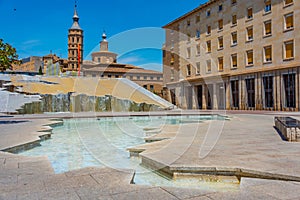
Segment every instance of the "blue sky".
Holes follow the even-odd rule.
[[[80,19],[80,25],[84,32],[84,53],[85,59],[90,59],[90,52],[98,50],[103,30],[107,33],[110,44],[110,50],[119,54],[119,62],[137,65],[150,69],[161,70],[162,55],[160,50],[164,41],[164,32],[161,27],[185,13],[205,2],[205,0],[153,0],[149,1],[143,0],[77,0],[78,7],[77,8]],[[50,53],[50,50],[63,58],[67,58],[67,38],[68,30],[72,24],[72,18],[74,10],[74,0],[0,0],[0,17],[1,21],[0,30],[0,38],[11,44],[16,48],[20,58],[31,56],[42,56]]]

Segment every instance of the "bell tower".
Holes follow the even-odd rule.
[[[83,31],[79,25],[79,17],[77,13],[77,5],[75,2],[74,14],[73,19],[73,23],[71,28],[69,29],[68,34],[68,67],[67,71],[77,71],[79,70],[83,60]]]

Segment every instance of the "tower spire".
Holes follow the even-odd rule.
[[[73,23],[70,29],[69,28],[68,41],[68,66],[67,70],[70,71],[80,71],[80,65],[82,64],[83,58],[83,47],[84,49],[83,42],[83,31],[79,25],[79,17],[77,13],[77,0],[75,0],[74,7]]]
[[[75,0],[74,11],[73,20],[73,24],[71,28],[72,29],[77,29],[81,30],[80,26],[79,25],[79,17],[77,13],[77,0]]]

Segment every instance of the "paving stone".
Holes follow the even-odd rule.
[[[141,199],[146,200],[161,199],[178,200],[178,198],[177,198],[171,194],[159,188],[150,188],[152,189],[147,189],[134,191],[126,193],[121,193],[113,195],[112,196],[113,199],[118,200],[124,200]]]
[[[298,192],[300,189],[300,185],[294,184],[290,182],[276,181],[270,181],[270,183],[268,184],[256,186],[249,188],[247,189],[257,193],[264,193],[269,195],[272,197],[284,200],[285,199],[300,199],[300,193]]]
[[[214,191],[210,191],[198,189],[179,188],[168,187],[160,187],[164,190],[173,195],[179,199],[189,199],[193,197],[197,197],[206,195],[212,193],[214,193]]]

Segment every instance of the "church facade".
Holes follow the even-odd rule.
[[[107,37],[104,32],[102,36],[102,40],[100,43],[100,51],[92,53],[92,61],[84,60],[82,66],[82,70],[83,76],[89,77],[110,78],[126,78],[151,91],[159,95],[162,95],[162,91],[163,77],[162,72],[151,70],[146,69],[132,65],[126,64],[117,63],[117,54],[109,51]]]

